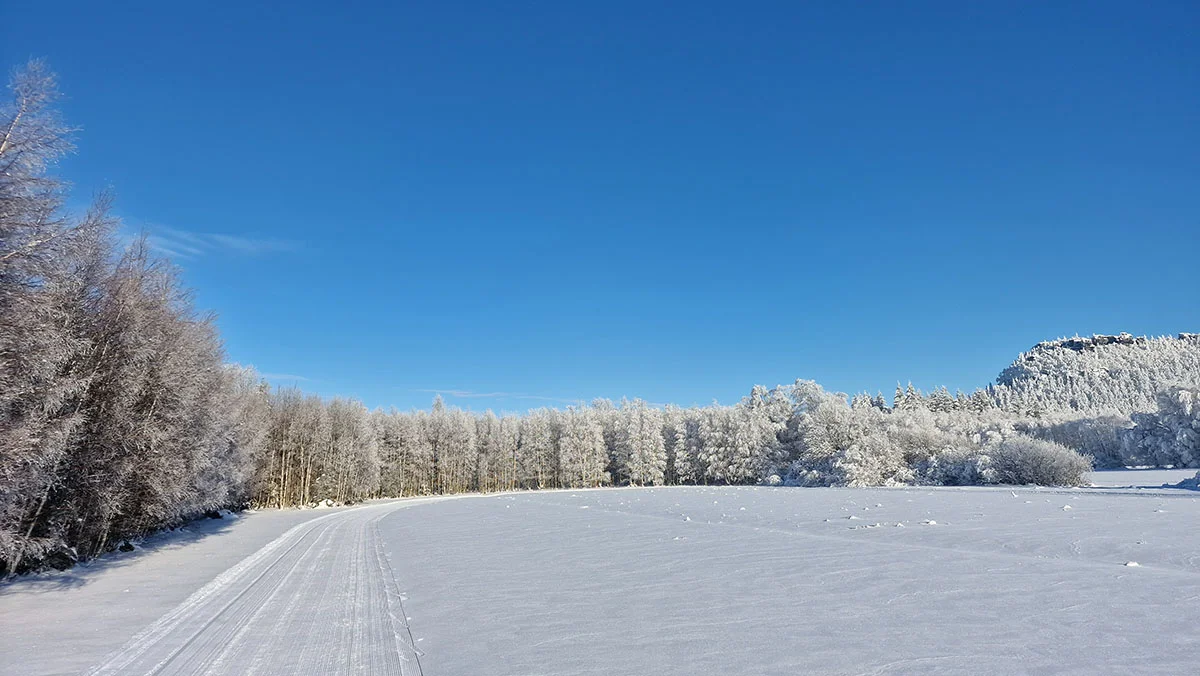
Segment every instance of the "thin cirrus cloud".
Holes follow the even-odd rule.
[[[415,392],[430,393],[458,398],[472,399],[476,398],[533,400],[559,403],[574,404],[580,403],[582,400],[512,392],[477,392],[468,390],[450,389],[416,389]]]
[[[300,245],[295,241],[266,238],[255,238],[217,233],[196,232],[164,227],[155,227],[147,235],[148,244],[156,251],[175,258],[190,259],[202,257],[207,255],[230,252],[245,255],[258,255],[296,250]]]
[[[303,376],[283,373],[264,373],[259,374],[261,377],[271,381],[285,381],[308,382],[312,379]]]

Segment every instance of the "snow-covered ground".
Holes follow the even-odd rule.
[[[268,512],[238,519],[225,533],[109,564],[17,582],[0,591],[0,615],[6,624],[0,649],[0,670],[15,674],[75,673],[92,665],[95,673],[329,674],[334,673],[513,674],[936,673],[1191,673],[1200,650],[1200,549],[1200,491],[1136,488],[1166,481],[1104,477],[1110,488],[775,489],[742,487],[627,489],[512,494],[459,500],[397,501],[332,512]],[[261,548],[252,546],[249,526],[272,519],[280,536]],[[200,557],[205,550],[253,555],[235,566]],[[130,592],[100,592],[127,584]]]
[[[883,490],[721,488],[673,488],[506,496],[486,501],[437,504],[389,516],[382,524],[427,674],[1022,673],[1190,673],[1200,652],[1200,543],[1193,535],[1200,522],[1200,505],[1194,492],[1104,493],[1088,490],[981,489]]]
[[[0,586],[0,674],[76,674],[92,665],[210,581],[293,526],[329,513],[323,510],[267,510],[225,519],[196,521],[178,530],[149,537],[135,552],[116,552],[70,570],[24,577]]]
[[[1099,470],[1091,473],[1089,479],[1094,486],[1105,487],[1159,488],[1165,485],[1170,486],[1177,484],[1182,481],[1193,478],[1197,473],[1197,469],[1164,469],[1150,468],[1145,469]]]
[[[215,631],[246,620],[246,602],[262,601],[259,592],[279,590],[273,598],[293,594],[301,603],[291,608],[291,620],[303,625],[300,631],[324,631],[318,624],[339,620],[338,609],[332,614],[304,595],[322,593],[318,585],[347,580],[364,565],[362,559],[349,566],[343,549],[363,545],[366,536],[361,524],[397,507],[418,505],[424,500],[392,500],[357,508],[305,510],[263,510],[219,520],[198,520],[177,531],[156,534],[130,553],[115,552],[67,571],[43,573],[0,584],[0,674],[27,676],[82,673],[95,666],[98,673],[146,673],[144,661],[116,668],[121,662],[110,659],[119,648],[163,618],[172,617],[173,634],[154,633],[160,644],[144,653],[146,659],[192,638],[188,632],[206,637],[219,635]],[[309,579],[325,575],[297,595],[294,575],[285,586],[279,584],[279,568],[294,563],[297,570],[311,568]],[[172,661],[162,673],[199,673]],[[135,640],[137,651],[147,647],[146,636]],[[224,673],[248,673],[240,665]],[[297,562],[292,558],[303,548],[304,560]],[[280,626],[281,617],[274,617],[268,626]],[[211,619],[215,621],[201,632],[198,626]],[[188,666],[201,666],[204,660],[193,660]],[[271,613],[281,614],[278,606],[271,606]],[[309,614],[306,619],[296,620],[301,612]],[[253,634],[245,640],[261,643]],[[267,673],[290,673],[269,668]]]

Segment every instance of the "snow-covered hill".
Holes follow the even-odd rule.
[[[1020,412],[1073,411],[1084,413],[1129,415],[1134,412],[1155,411],[1157,394],[1173,386],[1200,387],[1200,334],[1182,333],[1175,337],[1135,337],[1131,335],[1076,337],[1042,342],[1022,354],[1000,374],[992,391],[999,407]]]

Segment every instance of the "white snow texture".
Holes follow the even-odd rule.
[[[18,674],[78,673],[62,655],[90,658],[91,674],[836,674],[1189,673],[1200,650],[1200,557],[1189,534],[1200,525],[1200,503],[1195,492],[1162,487],[1162,470],[1142,482],[1138,472],[1097,473],[1095,489],[686,487],[547,491],[454,499],[387,501],[358,508],[316,513],[207,583],[131,639],[114,630],[115,643],[46,644],[54,619],[36,611],[77,590],[41,589],[35,603],[22,598],[20,581],[0,594],[0,616],[22,626],[22,636],[0,642],[0,672]],[[155,570],[153,552],[138,559],[142,575],[169,582],[172,570]],[[219,541],[270,513],[240,518]],[[86,588],[122,571],[99,570]]]

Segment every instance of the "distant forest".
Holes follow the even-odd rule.
[[[820,486],[1015,484],[1078,485],[1092,465],[1200,465],[1200,335],[1141,339],[1126,335],[1065,339],[1037,345],[1001,373],[995,384],[969,394],[898,387],[893,396],[829,393],[809,380],[770,389],[756,385],[737,405],[657,408],[638,400],[531,411],[517,417],[470,413],[435,402],[430,411],[369,410],[358,401],[272,388],[252,370],[226,362],[213,316],[197,311],[171,263],[154,254],[143,239],[121,245],[106,195],[80,216],[65,210],[69,188],[50,171],[71,148],[73,129],[58,116],[55,78],[43,63],[33,62],[15,72],[0,118],[0,521],[0,568],[13,573],[90,558],[143,534],[222,508],[310,506],[323,501],[341,504],[377,497],[604,485],[737,484]]]

